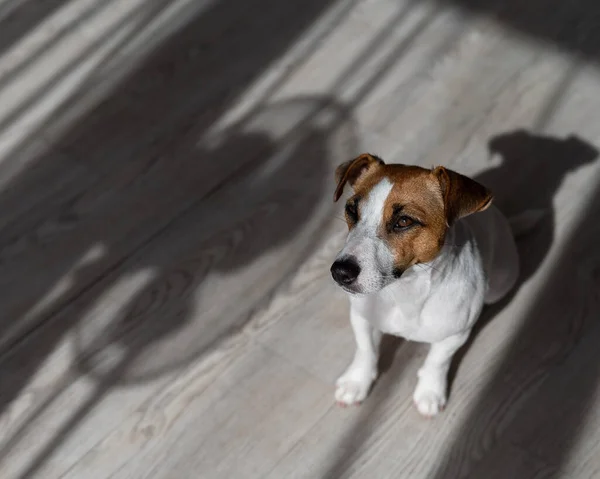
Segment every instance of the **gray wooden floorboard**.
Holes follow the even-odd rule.
[[[143,0],[22,2],[0,1],[0,477],[10,479],[382,478],[439,479],[470,478],[600,478],[598,316],[600,312],[599,191],[600,107],[600,6],[591,0],[575,2],[438,0],[248,1]],[[427,351],[424,345],[385,338],[380,378],[361,408],[339,409],[333,403],[333,383],[354,353],[346,298],[330,281],[329,266],[346,233],[339,205],[332,204],[334,166],[365,150],[378,154],[388,161],[453,167],[493,188],[497,203],[509,216],[531,208],[546,212],[538,228],[519,240],[523,278],[510,298],[486,311],[475,335],[454,364],[449,407],[433,421],[420,418],[411,403],[416,373]]]

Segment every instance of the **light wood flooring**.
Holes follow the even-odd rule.
[[[0,479],[282,479],[305,478],[483,479],[600,478],[600,4],[597,0],[361,0],[0,0]],[[519,241],[523,272],[520,286],[508,300],[486,311],[470,344],[457,357],[447,411],[431,421],[418,416],[410,397],[427,347],[386,337],[379,381],[361,408],[339,409],[333,402],[333,383],[354,354],[346,297],[332,284],[328,268],[346,233],[339,204],[332,204],[334,166],[365,150],[392,162],[447,166],[479,179],[494,190],[498,204],[509,216],[533,207],[546,210],[542,225]]]

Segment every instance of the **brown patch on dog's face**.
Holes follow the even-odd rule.
[[[385,175],[393,182],[393,187],[384,205],[383,218],[378,234],[385,240],[394,256],[394,275],[398,276],[408,268],[418,263],[426,263],[433,260],[439,253],[443,245],[446,232],[448,227],[446,221],[444,203],[439,183],[429,170],[419,167],[400,165],[387,165]]]
[[[492,196],[485,188],[469,178],[441,167],[432,170],[414,166],[395,164],[387,165],[381,159],[367,154],[338,167],[338,185],[335,198],[339,198],[345,183],[349,181],[355,193],[346,203],[346,220],[350,231],[344,248],[338,256],[338,260],[350,258],[356,264],[355,271],[360,271],[353,284],[344,283],[345,290],[364,293],[373,292],[387,285],[413,265],[420,263],[428,263],[437,257],[443,247],[448,228],[460,218],[485,209],[491,204]]]

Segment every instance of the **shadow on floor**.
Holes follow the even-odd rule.
[[[502,27],[507,28],[531,38],[537,42],[543,42],[566,52],[569,56],[597,62],[600,58],[600,32],[598,28],[598,17],[600,13],[600,5],[594,0],[575,0],[571,2],[564,2],[557,0],[533,0],[526,2],[518,0],[436,0],[440,5],[457,7],[469,13],[488,18]]]
[[[18,41],[24,38],[39,26],[42,22],[46,21],[55,14],[62,8],[70,3],[65,0],[45,0],[41,2],[33,0],[10,0],[3,2],[0,6],[0,55],[11,49]],[[60,33],[65,32],[76,27],[76,24],[68,24],[58,32],[57,39],[60,37]],[[100,4],[89,9],[90,15],[99,9]]]
[[[598,387],[597,368],[589,368],[587,363],[592,355],[594,365],[600,362],[597,350],[592,351],[588,344],[582,352],[580,342],[584,334],[598,335],[597,313],[600,309],[598,272],[600,256],[593,253],[600,238],[600,229],[590,226],[590,219],[600,214],[600,195],[595,192],[582,192],[582,197],[591,197],[587,207],[567,233],[567,238],[557,260],[553,260],[542,289],[530,306],[514,336],[515,340],[504,356],[494,362],[494,368],[483,389],[476,394],[478,398],[449,445],[431,477],[437,479],[452,477],[514,477],[515,471],[523,475],[522,458],[509,448],[515,445],[547,462],[549,477],[554,477],[564,467],[586,421],[585,414],[573,414],[572,409],[587,411]],[[558,139],[539,136],[520,131],[493,138],[489,148],[501,153],[507,165],[513,165],[496,176],[492,170],[482,176],[490,183],[499,181],[512,186],[506,177],[516,168],[527,168],[531,173],[530,180],[524,175],[523,185],[507,188],[502,194],[511,209],[523,201],[522,208],[531,205],[552,207],[553,191],[560,186],[561,178],[578,167],[592,162],[599,154],[595,148],[576,138]],[[523,267],[522,284],[540,266],[553,242],[555,215],[551,213],[543,226],[518,242]],[[507,299],[500,304],[490,307],[484,314],[471,340],[476,341],[477,334],[511,299]],[[489,460],[490,464],[473,465],[473,457]],[[489,441],[489,437],[498,437],[507,450]],[[572,362],[565,371],[556,372],[567,361]],[[492,445],[496,448],[496,457],[491,449]],[[538,393],[541,384],[544,392]]]
[[[483,464],[468,473],[467,458],[484,457],[491,447],[489,439],[500,433],[499,428],[510,443],[519,446],[547,462],[548,470],[529,471],[532,477],[558,477],[565,466],[586,422],[586,414],[599,385],[597,365],[600,361],[597,353],[582,336],[598,337],[595,315],[600,309],[598,302],[598,259],[595,254],[600,234],[593,222],[600,212],[600,192],[582,191],[580,196],[591,199],[581,217],[571,226],[558,260],[554,261],[541,290],[515,336],[516,341],[497,365],[475,407],[463,421],[454,444],[449,444],[431,478],[475,477],[505,478],[527,473],[519,469],[519,455],[511,455],[511,448],[501,450],[489,465]],[[551,206],[555,192],[566,173],[595,159],[598,151],[575,137],[565,139],[545,138],[521,131],[499,136],[490,141],[490,150],[500,154],[509,167],[485,173],[479,178],[492,187],[509,214],[529,206]],[[599,3],[592,0],[569,2],[537,0],[526,2],[515,0],[438,0],[444,6],[457,6],[469,13],[489,18],[499,25],[563,51],[571,60],[581,63],[597,63],[600,59]],[[532,275],[542,263],[554,241],[555,216],[553,210],[540,228],[521,240],[519,246],[523,267],[522,282]],[[512,406],[522,411],[507,425],[497,418],[502,414],[514,416],[515,412],[505,411]],[[486,311],[479,326],[483,327],[506,302]],[[531,394],[549,375],[548,371],[555,371],[542,387],[543,394]],[[515,178],[524,178],[520,185],[513,185]],[[560,101],[561,94],[556,94],[553,102]],[[567,371],[556,372],[558,365]]]
[[[85,115],[57,141],[52,150],[40,154],[0,192],[0,278],[3,313],[0,323],[0,415],[8,408],[65,338],[72,337],[78,359],[72,375],[89,374],[97,380],[95,393],[79,406],[31,461],[21,477],[31,477],[115,384],[144,381],[189,363],[229,333],[240,328],[302,262],[308,250],[318,243],[331,207],[332,157],[349,156],[355,148],[352,114],[332,98],[297,98],[268,105],[213,135],[212,129],[241,93],[306,30],[324,10],[329,2],[253,0],[242,5],[225,0],[208,6],[168,39],[97,108]],[[58,386],[32,404],[24,423],[7,426],[0,459],[10,453],[34,422],[64,390]],[[142,15],[141,29],[158,13],[153,5],[151,15]],[[94,89],[94,77],[84,88]],[[116,48],[114,55],[126,55]]]
[[[73,374],[89,374],[97,379],[96,392],[69,418],[21,477],[31,477],[81,420],[115,384],[147,380],[186,363],[239,326],[299,264],[311,241],[293,242],[299,237],[319,241],[320,221],[322,199],[330,195],[328,160],[333,156],[331,143],[341,125],[352,150],[352,112],[331,98],[302,99],[260,111],[208,141],[209,131],[242,93],[313,24],[331,2],[254,0],[242,4],[224,0],[207,6],[170,37],[96,109],[86,115],[58,141],[53,151],[41,154],[0,193],[0,276],[3,317],[0,321],[1,360],[0,413],[4,412],[66,336],[72,333],[81,356]],[[505,165],[482,177],[514,211],[530,207],[532,201],[551,207],[553,195],[567,172],[594,159],[597,152],[580,140],[541,138],[521,131],[493,140],[489,146],[503,156]],[[547,2],[475,2],[456,0],[450,3],[491,15],[510,26],[564,48],[575,55],[596,59],[600,43],[593,13],[600,7],[590,1],[556,2],[557,8],[548,8]],[[575,228],[579,235],[571,244],[558,272],[549,278],[544,318],[538,313],[524,326],[523,337],[536,339],[515,346],[500,369],[506,372],[517,363],[525,375],[539,360],[558,361],[576,344],[582,325],[562,320],[570,314],[556,302],[565,292],[564,277],[581,272],[572,260],[589,242],[598,240]],[[550,215],[547,223],[520,244],[526,278],[538,268],[552,243],[554,215]],[[6,49],[62,4],[56,0],[28,12],[21,22],[0,23],[0,49]],[[266,284],[259,290],[231,290],[235,276],[269,254],[282,265],[275,278],[262,271],[251,271]],[[470,438],[481,436],[483,410],[501,396],[494,377],[468,424]],[[59,389],[43,403],[34,405],[28,421],[16,431],[11,430],[0,457],[7,455],[29,425],[59,393]],[[510,169],[533,166],[537,161],[544,172],[532,168],[530,183],[521,184],[522,196],[514,195]],[[138,12],[141,29],[154,20],[169,2],[156,2]],[[574,421],[561,425],[565,447],[557,457],[558,462],[565,458],[579,425]],[[450,449],[437,477],[454,477],[443,472],[455,467],[454,459],[467,445],[459,442]],[[132,291],[122,304],[105,300],[117,288]],[[221,294],[231,298],[229,311],[216,313],[209,305],[218,303]],[[332,112],[335,122],[323,129],[314,112]],[[124,41],[112,54],[134,60]],[[335,478],[345,467],[340,457],[330,470]],[[527,166],[518,162],[515,151],[527,151]],[[551,154],[559,163],[550,165],[537,150]],[[98,86],[91,80],[79,94],[86,94]],[[213,327],[192,322],[197,316],[207,319]],[[581,387],[582,401],[589,400],[590,388]],[[197,294],[207,309],[197,314]],[[112,312],[97,310],[103,303],[115,306]],[[85,317],[98,319],[92,327],[81,322]],[[226,188],[237,180],[240,186],[233,193]],[[582,270],[594,281],[597,270]],[[168,348],[177,340],[187,347]],[[523,368],[522,357],[535,358]],[[110,75],[109,69],[98,72],[98,77]],[[285,247],[293,251],[292,255],[281,254]]]

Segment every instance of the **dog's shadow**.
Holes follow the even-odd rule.
[[[517,284],[511,293],[498,303],[485,307],[468,341],[455,355],[449,375],[449,395],[459,365],[466,352],[478,335],[511,300],[519,289],[537,270],[544,260],[554,240],[555,217],[553,205],[553,199],[566,176],[581,167],[594,161],[598,155],[598,150],[583,140],[575,136],[570,136],[563,139],[549,136],[538,135],[522,130],[497,135],[489,140],[488,149],[491,154],[500,156],[502,160],[500,164],[474,177],[479,182],[489,188],[494,193],[494,202],[508,218],[530,210],[537,210],[543,213],[541,219],[535,223],[533,229],[518,239],[517,244],[520,260],[520,276]],[[381,346],[379,368],[380,374],[385,374],[392,367],[397,351],[403,342],[402,338],[384,337]]]
[[[510,294],[497,303],[485,307],[467,342],[454,357],[449,376],[449,395],[459,366],[470,346],[481,332],[504,308],[514,297],[521,287],[537,270],[543,262],[553,243],[555,234],[555,213],[552,200],[568,174],[587,164],[595,161],[599,153],[595,147],[576,136],[572,135],[563,139],[530,133],[524,130],[517,131],[501,134],[490,139],[488,149],[491,154],[500,156],[502,160],[501,164],[474,177],[479,182],[487,187],[493,192],[496,205],[508,218],[530,210],[537,210],[543,212],[542,218],[524,235],[516,239],[520,263],[520,274],[517,284]]]

